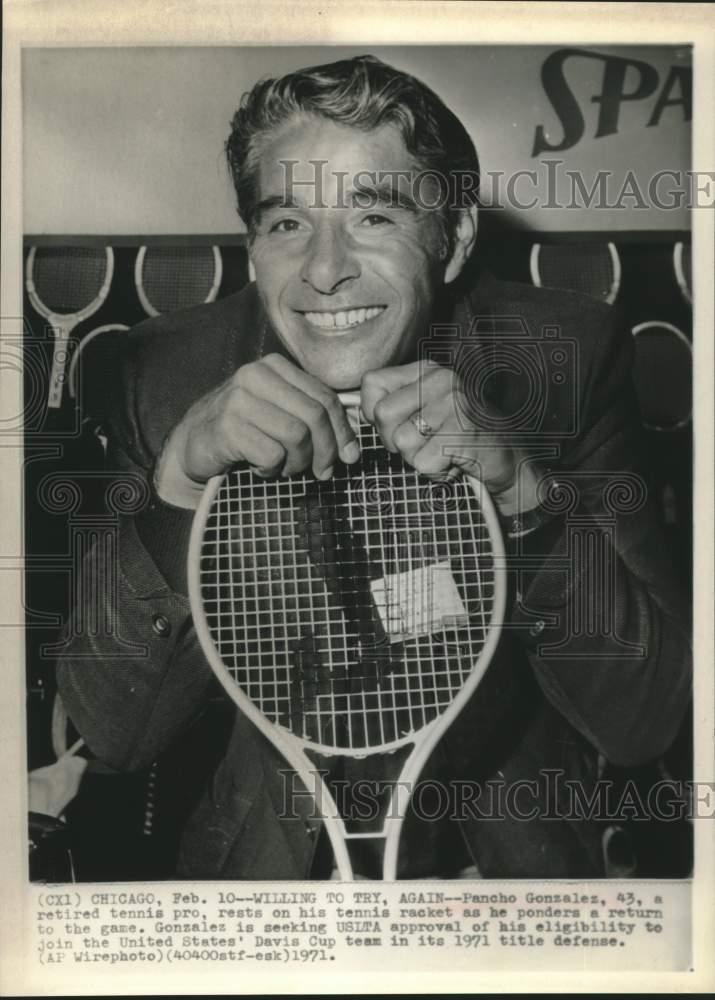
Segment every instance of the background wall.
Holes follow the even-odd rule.
[[[25,49],[23,56],[24,228],[27,234],[123,235],[241,233],[222,150],[239,97],[259,78],[367,51],[362,47]],[[563,124],[542,84],[542,65],[557,47],[442,46],[438,47],[374,47],[368,50],[427,82],[464,121],[475,141],[484,173],[537,170],[537,181],[522,177],[515,191],[523,204],[538,200],[536,207],[509,212],[511,224],[541,232],[570,231],[687,230],[687,211],[635,208],[636,198],[623,197],[619,208],[588,209],[548,207],[545,160],[563,160],[562,170],[579,170],[589,189],[598,169],[610,169],[609,202],[615,202],[631,170],[644,192],[655,170],[687,170],[690,164],[690,124],[685,121],[681,80],[673,78],[691,63],[688,47],[602,47],[579,50],[564,60],[562,78],[572,98],[571,119],[583,117],[583,135],[571,148],[533,155],[536,128],[543,125],[546,143],[558,146],[564,135]],[[607,112],[601,97],[606,90],[618,131],[596,138],[599,116]],[[624,58],[648,65],[648,70],[616,61]],[[493,200],[504,199],[503,181]],[[488,177],[482,192],[492,198]],[[637,95],[619,101],[618,93]]]

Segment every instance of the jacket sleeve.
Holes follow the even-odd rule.
[[[110,394],[107,431],[109,439],[107,462],[114,480],[144,497],[141,509],[115,517],[114,544],[100,553],[96,544],[77,567],[76,600],[67,625],[57,669],[58,687],[69,716],[95,756],[118,769],[135,769],[149,766],[203,707],[210,691],[213,676],[203,657],[191,623],[185,569],[193,513],[164,504],[151,489],[152,450],[142,438],[136,415],[137,372],[136,343],[132,338],[118,362],[120,376]],[[87,627],[93,610],[101,628]]]
[[[588,370],[584,375],[580,417],[584,431],[552,472],[551,519],[534,532],[512,542],[510,556],[516,579],[516,600],[511,623],[524,646],[539,683],[547,698],[611,763],[624,766],[640,764],[660,756],[675,739],[691,696],[691,648],[688,606],[678,582],[658,524],[652,492],[639,460],[643,453],[640,424],[631,377],[632,339],[617,323],[617,312],[604,309]]]

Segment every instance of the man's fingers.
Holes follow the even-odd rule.
[[[271,354],[262,359],[263,363],[293,387],[309,396],[324,408],[330,422],[337,446],[338,455],[344,462],[351,463],[359,459],[360,449],[354,431],[349,423],[344,409],[336,393],[313,376],[303,371],[280,354]]]
[[[279,441],[280,433],[265,433],[254,421],[272,420],[275,432],[281,425],[275,422],[273,408],[269,414],[265,413],[262,401],[245,391],[242,396],[221,409],[214,419],[204,421],[199,427],[199,432],[189,437],[185,454],[190,467],[203,481],[218,470],[225,470],[238,461],[246,461],[264,470],[278,473],[283,469],[286,459],[286,447]]]
[[[279,441],[270,437],[259,428],[245,421],[242,428],[242,458],[251,465],[256,473],[263,477],[272,477],[280,474],[284,467],[286,460],[286,449]]]
[[[242,382],[240,369],[236,382],[238,387],[237,406],[241,415],[283,444],[286,449],[287,458],[284,473],[291,474],[312,465],[315,476],[321,479],[332,468],[339,450],[331,418],[323,403],[288,381],[271,366],[260,364]]]
[[[396,433],[410,421],[410,417],[420,409],[421,388],[419,381],[414,381],[396,390],[383,396],[377,400],[372,409],[372,422],[377,430],[386,448],[393,452],[401,449],[395,438]]]
[[[313,377],[301,372],[285,358],[275,355],[241,367],[225,382],[195,402],[174,429],[162,451],[154,476],[155,486],[164,500],[189,509],[195,508],[202,484],[212,476],[223,472],[236,462],[246,460],[263,476],[301,473],[312,466],[315,476],[324,480],[331,475],[337,455],[347,463],[359,459],[360,450],[353,430],[336,394]]]
[[[403,451],[402,443],[397,440],[398,433],[404,438],[406,432],[411,432],[420,417],[432,431],[436,431],[446,421],[455,417],[455,409],[453,395],[453,374],[444,368],[434,367],[422,371],[418,379],[379,399],[373,409],[373,421],[386,447],[391,451]]]
[[[226,416],[226,435],[241,441],[241,456],[246,458],[243,442],[250,427],[260,430],[265,437],[277,443],[284,451],[284,460],[281,471],[285,475],[292,475],[311,467],[319,479],[330,469],[337,453],[336,443],[327,417],[322,417],[326,424],[319,429],[315,414],[310,411],[318,405],[301,394],[301,402],[291,401],[291,409],[287,409],[263,397],[243,391],[239,394],[235,405]],[[273,454],[263,462],[259,460],[251,463],[263,468],[274,468],[276,464]],[[305,409],[301,404],[305,399]]]
[[[513,462],[503,446],[475,435],[465,438],[459,435],[443,434],[427,439],[422,438],[420,446],[412,448],[410,457],[405,456],[407,461],[421,474],[429,476],[441,475],[450,469],[457,468],[481,481],[490,489],[510,481],[513,476]]]
[[[426,406],[451,400],[454,375],[450,370],[430,362],[416,362],[411,364],[369,373],[364,376],[361,391],[361,406],[367,420],[377,428],[386,447],[394,452],[393,435],[399,426]]]
[[[361,408],[368,422],[375,424],[375,407],[380,400],[404,387],[417,382],[423,366],[421,362],[414,362],[410,364],[382,369],[366,373],[363,377],[361,385]]]
[[[457,418],[453,393],[449,390],[445,395],[443,379],[431,378],[432,385],[442,389],[442,395],[418,409],[410,406],[411,400],[402,390],[394,394],[395,402],[392,410],[392,396],[378,404],[376,412],[379,418],[381,409],[392,417],[397,413],[409,412],[409,416],[394,428],[391,439],[393,446],[416,471],[425,476],[442,476],[455,467],[478,478],[489,486],[502,481],[511,474],[511,465],[502,442],[473,428],[468,431]]]
[[[454,464],[445,448],[446,435],[453,437],[454,424],[450,397],[444,397],[438,401],[426,406],[416,414],[414,408],[410,413],[409,417],[393,431],[393,441],[396,448],[410,465],[422,474],[435,476],[441,474]]]

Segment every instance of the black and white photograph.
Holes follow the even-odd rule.
[[[651,7],[673,16],[672,30],[614,39],[612,30],[532,35],[518,19],[544,5],[510,4],[516,35],[496,42],[477,30],[481,4],[385,4],[388,20],[436,7],[472,13],[474,29],[443,42],[424,33],[366,43],[329,31],[294,41],[227,31],[225,40],[158,38],[156,27],[141,44],[99,32],[17,45],[19,199],[12,207],[14,296],[3,303],[2,378],[16,386],[3,420],[3,451],[17,485],[16,544],[2,551],[23,704],[19,738],[24,884],[34,907],[27,932],[48,993],[69,976],[104,976],[109,991],[172,973],[184,993],[201,971],[289,975],[388,970],[440,969],[605,971],[656,973],[703,973],[697,906],[712,858],[712,613],[696,607],[712,590],[711,542],[713,149],[711,108],[698,103],[701,70],[712,83],[712,25],[695,41],[696,4],[586,4],[592,12]]]

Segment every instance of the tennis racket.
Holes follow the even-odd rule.
[[[428,756],[477,687],[499,639],[505,600],[503,547],[496,514],[486,489],[475,479],[457,476],[435,481],[419,475],[398,455],[389,452],[359,412],[359,395],[345,393],[340,397],[361,446],[361,460],[351,466],[336,463],[333,478],[320,482],[307,473],[273,480],[260,479],[244,463],[209,481],[194,519],[189,554],[189,591],[195,629],[209,663],[233,701],[282,754],[311,794],[328,832],[340,878],[354,880],[348,842],[361,837],[383,842],[383,878],[396,878],[401,829],[414,787]],[[308,754],[357,758],[398,752],[401,771],[379,823],[367,832],[355,828],[350,816],[340,816],[334,799]]]
[[[660,431],[675,431],[687,426],[692,417],[692,346],[686,334],[676,326],[664,321],[653,320],[638,324],[631,329],[635,344],[632,374],[643,425],[649,430]]]
[[[621,267],[619,255],[614,243],[597,243],[533,244],[530,257],[530,270],[533,283],[538,287],[549,287],[583,292],[610,304],[614,302],[618,294],[621,280]]]
[[[91,331],[81,339],[71,359],[68,375],[69,391],[71,399],[76,399],[78,391],[78,371],[80,358],[89,345],[97,338],[105,335],[109,333],[115,333],[128,332],[130,328],[126,324],[112,323],[101,325]]]
[[[146,313],[151,317],[177,310],[214,301],[218,293],[223,271],[222,257],[218,246],[198,246],[175,247],[143,246],[139,248],[135,263],[135,283],[139,299]]]
[[[31,247],[26,264],[26,288],[33,308],[52,325],[54,337],[52,366],[49,385],[48,407],[54,409],[61,407],[69,349],[69,337],[74,328],[97,311],[107,298],[114,270],[114,256],[111,247]]]

